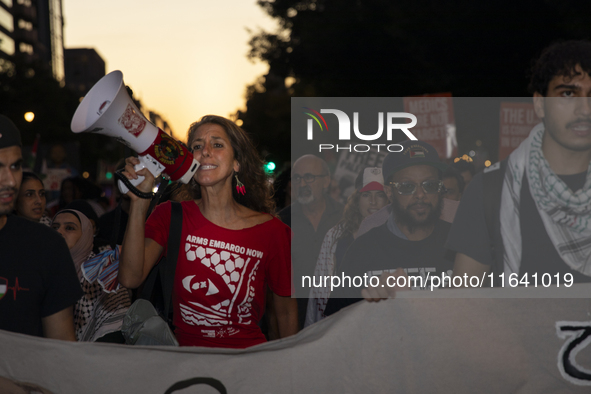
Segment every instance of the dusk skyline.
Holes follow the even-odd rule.
[[[268,71],[268,65],[260,62],[253,63],[247,59],[249,34],[246,28],[256,32],[259,28],[274,31],[276,23],[253,1],[224,0],[213,3],[199,3],[187,0],[176,0],[163,5],[154,1],[106,0],[99,3],[86,0],[63,0],[65,48],[94,48],[106,62],[106,73],[117,70],[123,71],[125,83],[131,87],[146,109],[156,111],[168,122],[177,138],[184,140],[190,124],[207,114],[215,114],[227,117],[244,107],[246,86]]]

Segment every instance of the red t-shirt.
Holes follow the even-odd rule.
[[[196,346],[242,348],[265,342],[265,338],[257,324],[265,311],[266,285],[278,296],[291,296],[291,253],[290,249],[291,229],[276,218],[250,228],[235,230],[219,227],[205,218],[194,201],[182,201],[183,213],[182,236],[173,289],[173,298],[175,334],[181,346]],[[166,249],[170,224],[171,204],[167,202],[158,206],[147,220],[144,237],[152,239]]]

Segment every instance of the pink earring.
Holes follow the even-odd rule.
[[[237,183],[236,187],[237,193],[244,195],[245,195],[246,192],[244,184],[238,179],[237,174],[235,176]]]

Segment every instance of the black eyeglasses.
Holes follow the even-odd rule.
[[[301,176],[297,174],[292,176],[291,179],[295,184],[299,184],[302,179],[307,183],[311,183],[315,181],[317,177],[324,177],[328,175],[326,174],[315,175],[313,174],[307,173],[302,176]]]
[[[397,190],[400,195],[411,195],[415,193],[417,189],[417,184],[410,182],[389,182],[389,184],[394,186]],[[427,180],[420,184],[423,190],[427,194],[434,194],[438,193],[442,190],[443,186],[443,182],[439,180]]]

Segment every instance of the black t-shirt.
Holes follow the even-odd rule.
[[[563,279],[565,273],[572,273],[574,283],[591,282],[591,278],[571,269],[560,257],[548,235],[530,192],[527,177],[524,175],[520,195],[520,220],[522,243],[522,258],[520,268],[520,277],[526,273],[531,275],[537,272],[539,279],[545,272],[554,277],[558,272]],[[493,260],[490,238],[485,218],[483,191],[483,174],[479,173],[471,181],[464,193],[453,223],[446,246],[451,250],[462,253],[485,265],[493,265]],[[559,176],[571,190],[577,191],[582,188],[586,180],[586,173]]]
[[[44,225],[8,214],[7,222],[0,232],[0,329],[31,335],[43,336],[41,319],[74,305],[83,295],[71,256],[65,241],[58,233]]]
[[[373,276],[379,276],[385,272],[392,272],[401,267],[408,276],[421,277],[423,281],[414,282],[413,290],[430,290],[430,279],[434,276],[442,277],[442,272],[451,277],[453,266],[453,257],[447,253],[444,247],[451,225],[444,221],[438,220],[432,233],[425,239],[418,241],[405,240],[393,234],[388,228],[386,223],[373,229],[356,239],[346,252],[342,267],[339,271],[338,276],[346,275],[351,277],[364,275]],[[357,301],[363,287],[347,286],[340,286],[333,291],[327,305],[325,314],[329,315]]]

